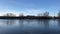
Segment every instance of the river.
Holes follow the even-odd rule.
[[[60,34],[60,20],[58,19],[0,19],[0,34]]]

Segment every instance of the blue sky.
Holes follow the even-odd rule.
[[[12,13],[16,14],[23,13],[25,15],[37,15],[39,13],[45,13],[43,12],[48,11],[52,17],[54,15],[54,11],[56,16],[57,14],[60,9],[60,0],[0,0],[0,15],[7,13]]]

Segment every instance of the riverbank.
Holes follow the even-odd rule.
[[[49,17],[45,16],[17,16],[19,17],[13,16],[0,16],[0,19],[59,19],[56,17],[54,17],[48,16]]]

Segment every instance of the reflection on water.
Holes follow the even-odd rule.
[[[0,19],[0,34],[60,34],[60,19],[52,20],[54,19],[49,20],[51,19],[38,19],[40,20],[36,19],[18,19],[20,20],[14,19]]]
[[[6,23],[8,25],[13,25],[15,22],[15,20],[7,20]]]

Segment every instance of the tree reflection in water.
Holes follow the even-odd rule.
[[[49,26],[49,23],[50,19],[39,19],[38,22],[38,24],[41,24],[45,26]]]
[[[12,25],[16,23],[17,22],[13,19],[7,19],[6,22],[7,25]]]
[[[59,27],[60,25],[60,19],[57,19],[58,25]]]
[[[22,28],[23,28],[24,24],[23,25],[24,21],[23,19],[19,19],[19,27]]]

